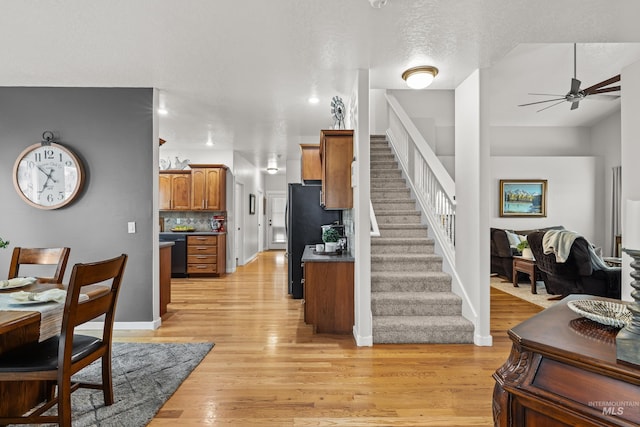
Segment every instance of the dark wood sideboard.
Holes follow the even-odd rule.
[[[618,329],[597,324],[574,313],[567,305],[567,301],[574,299],[604,299],[586,295],[571,295],[558,303],[518,325],[508,332],[513,344],[510,356],[506,362],[493,376],[496,381],[493,396],[493,413],[495,426],[535,427],[562,426],[640,426],[640,367],[617,362],[615,340]]]

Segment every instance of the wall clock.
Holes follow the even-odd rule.
[[[81,161],[71,150],[59,144],[51,142],[54,135],[48,131],[43,134],[44,141],[27,147],[18,157],[14,165],[13,180],[15,188],[19,196],[29,205],[42,209],[55,209],[60,208],[70,203],[80,194],[84,181],[84,171]]]

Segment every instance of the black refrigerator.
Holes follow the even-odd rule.
[[[322,243],[322,233],[321,226],[337,222],[342,223],[342,210],[324,210],[320,204],[320,197],[321,185],[289,184],[288,193],[288,200],[286,217],[288,264],[288,291],[294,299],[303,298],[303,287],[302,283],[303,273],[301,262],[302,255],[306,245]]]

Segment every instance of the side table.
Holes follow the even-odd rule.
[[[535,259],[527,258],[520,256],[513,256],[513,283],[514,287],[518,287],[518,272],[522,272],[528,274],[530,278],[531,284],[531,294],[537,294],[536,283],[536,279],[538,275],[538,270],[535,263]]]

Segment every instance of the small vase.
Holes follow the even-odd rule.
[[[522,251],[522,257],[530,259],[534,259],[533,253],[532,252],[530,248],[524,248]]]

